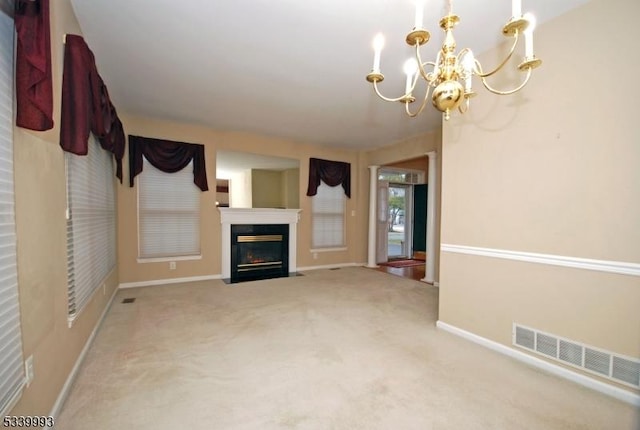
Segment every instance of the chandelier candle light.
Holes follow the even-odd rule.
[[[444,114],[444,119],[449,120],[451,110],[457,109],[464,114],[469,106],[470,98],[476,95],[472,88],[472,75],[478,76],[486,89],[494,94],[507,95],[517,92],[527,84],[534,69],[543,63],[533,54],[533,31],[535,24],[534,18],[531,14],[522,15],[521,0],[512,0],[512,16],[502,29],[502,33],[507,37],[513,38],[513,43],[507,57],[493,70],[485,72],[471,50],[466,48],[455,54],[456,44],[453,35],[453,29],[461,19],[452,12],[451,0],[448,0],[448,13],[440,20],[439,25],[445,33],[445,40],[434,62],[422,62],[419,48],[430,40],[430,33],[423,28],[424,0],[417,0],[416,5],[415,24],[413,30],[406,35],[406,44],[415,47],[415,58],[411,58],[403,65],[406,76],[405,94],[397,98],[388,98],[381,94],[377,85],[385,79],[380,70],[381,51],[384,45],[384,38],[382,34],[376,35],[373,42],[374,52],[373,68],[365,79],[372,84],[377,95],[384,100],[404,103],[406,112],[411,117],[415,117],[423,111],[431,94],[433,106]],[[523,61],[516,67],[526,74],[521,84],[512,89],[504,91],[496,90],[488,84],[487,79],[502,69],[509,61],[513,55],[521,35],[525,41],[525,52]],[[409,105],[417,100],[412,96],[420,76],[426,82],[427,88],[424,99],[416,112],[410,112]]]

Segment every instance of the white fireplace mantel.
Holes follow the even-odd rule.
[[[289,272],[292,273],[296,272],[297,224],[299,220],[301,209],[295,209],[250,208],[218,208],[221,214],[222,234],[221,246],[222,266],[222,279],[229,279],[231,276],[231,225],[244,224],[289,224]]]

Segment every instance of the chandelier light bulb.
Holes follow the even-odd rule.
[[[528,26],[526,30],[524,30],[525,46],[525,58],[529,59],[534,57],[533,48],[533,32],[535,28],[536,22],[535,17],[531,14],[526,14],[525,17],[528,22]]]
[[[384,46],[385,41],[382,33],[378,33],[375,37],[373,41],[374,55],[374,59],[373,66],[372,70],[379,73],[380,69],[380,62],[381,52]]]
[[[412,58],[407,59],[404,64],[403,66],[403,70],[406,75],[408,75],[412,76],[416,73],[418,66],[417,62],[415,58],[411,57]]]
[[[413,83],[413,79],[418,69],[418,65],[415,58],[410,58],[404,62],[403,70],[406,75],[405,94],[410,95],[412,89]]]
[[[464,55],[461,62],[462,64],[463,69],[467,72],[472,72],[474,67],[475,62],[475,58],[472,52],[471,51],[467,51]]]
[[[383,48],[385,43],[385,39],[383,34],[381,33],[377,33],[373,41],[373,47],[375,51],[381,51]]]
[[[416,0],[415,21],[414,28],[416,29],[420,29],[423,27],[424,5],[424,0]]]
[[[471,51],[467,51],[463,56],[461,63],[464,72],[465,82],[465,93],[471,92],[472,84],[472,77],[475,64],[475,59],[473,54]]]
[[[524,17],[528,22],[528,24],[527,29],[523,32],[528,32],[532,33],[534,30],[536,26],[536,19],[534,15],[530,13],[525,13]]]
[[[512,0],[512,17],[517,18],[519,18],[522,14],[521,4],[521,0]]]

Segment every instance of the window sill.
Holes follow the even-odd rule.
[[[148,257],[150,258],[138,257],[137,259],[137,263],[145,264],[146,263],[159,263],[177,261],[200,260],[202,259],[202,255],[191,255],[189,256],[185,256],[163,257]]]
[[[313,253],[332,252],[335,252],[346,251],[349,249],[346,247],[335,247],[331,248],[322,248],[310,249],[310,252]]]

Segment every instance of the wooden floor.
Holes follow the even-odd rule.
[[[400,267],[380,266],[375,270],[377,270],[389,273],[398,276],[409,278],[415,280],[422,280],[425,276],[425,265],[406,267]]]

